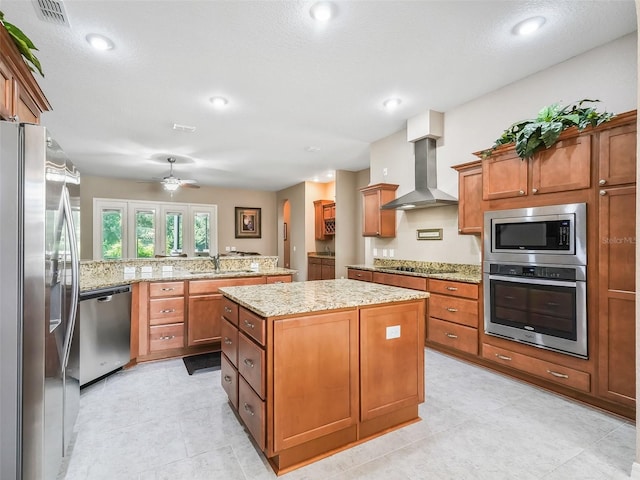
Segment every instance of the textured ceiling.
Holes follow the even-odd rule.
[[[308,1],[64,1],[71,28],[40,21],[30,0],[3,0],[0,7],[8,20],[23,29],[41,50],[37,53],[47,77],[38,80],[53,107],[42,120],[84,174],[136,179],[159,177],[168,174],[167,156],[178,157],[175,172],[179,177],[197,179],[200,184],[268,190],[278,190],[318,176],[325,181],[327,171],[335,169],[358,170],[369,167],[368,144],[403,128],[407,119],[428,109],[445,111],[526,76],[636,30],[635,3],[631,0],[605,1],[336,1],[337,17],[321,27],[310,17]],[[510,30],[519,21],[538,14],[548,18],[542,30],[530,37],[515,37]],[[109,52],[95,52],[84,39],[89,32],[107,35],[117,46]],[[402,106],[392,114],[382,110],[381,102],[392,95],[403,98]],[[223,111],[214,110],[208,99],[216,94],[227,97],[230,103]],[[173,123],[196,126],[194,134],[172,130]],[[318,152],[307,152],[309,146],[320,147]]]

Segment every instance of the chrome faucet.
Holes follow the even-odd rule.
[[[331,250],[329,245],[328,244],[325,248],[325,250],[330,257],[331,255]]]
[[[220,271],[220,255],[218,252],[215,256],[211,257],[212,260],[214,265],[215,271],[218,272]]]

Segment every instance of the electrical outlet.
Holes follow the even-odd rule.
[[[389,257],[393,258],[394,256],[394,249],[389,249]]]
[[[230,250],[230,246],[225,246],[225,251],[229,252]]]
[[[388,173],[388,169],[386,168],[387,167],[383,168],[383,176],[386,177]]]
[[[293,246],[292,248],[293,252],[296,252],[296,246]]]
[[[387,257],[388,253],[387,249],[383,249],[382,251],[382,255],[383,257]]]
[[[378,254],[378,250],[377,248],[373,248],[373,256],[377,256]]]
[[[231,251],[236,251],[236,247],[235,246],[231,246]]]

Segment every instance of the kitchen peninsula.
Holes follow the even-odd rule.
[[[219,290],[226,296],[223,301],[222,382],[230,403],[275,471],[281,474],[401,426],[418,420],[418,404],[424,401],[424,318],[427,293],[413,290],[345,279],[252,286],[224,287]]]

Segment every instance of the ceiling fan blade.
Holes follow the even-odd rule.
[[[180,185],[184,188],[199,189],[200,187],[200,186],[196,184],[190,183],[184,183]]]
[[[179,181],[183,184],[193,184],[197,183],[197,180],[189,179],[182,179]]]

